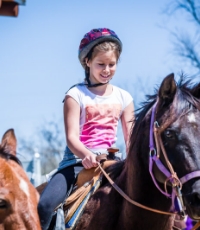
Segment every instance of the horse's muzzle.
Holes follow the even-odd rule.
[[[200,220],[200,179],[199,179],[195,182],[191,186],[189,182],[187,186],[191,187],[189,188],[190,192],[186,193],[185,192],[186,196],[183,191],[184,204],[185,203],[187,213],[190,217],[191,218],[195,220]]]

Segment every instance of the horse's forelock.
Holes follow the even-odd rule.
[[[194,108],[200,110],[200,100],[194,97],[191,93],[191,89],[185,86],[187,86],[185,83],[183,86],[179,86],[172,104],[171,105],[169,110],[168,111],[169,114],[167,116],[180,118],[179,117],[184,115],[194,109]]]
[[[186,85],[184,84],[184,88],[182,84],[181,86],[177,85],[177,89],[173,101],[167,109],[166,109],[163,114],[161,110],[161,112],[157,119],[158,120],[160,125],[163,126],[163,130],[167,128],[167,127],[178,119],[194,109],[196,109],[200,110],[200,100],[194,97],[190,92],[190,88],[186,87],[185,88]]]

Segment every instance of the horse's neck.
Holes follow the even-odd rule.
[[[139,157],[136,156],[132,159],[128,158],[125,167],[125,171],[122,175],[121,182],[122,187],[122,182],[126,181],[123,188],[128,196],[135,201],[139,202],[139,203],[152,208],[159,210],[166,211],[170,210],[171,203],[170,199],[168,199],[157,189],[153,183],[149,173],[147,169],[143,166],[142,166],[140,160],[139,162]],[[130,225],[134,227],[137,223],[137,227],[134,229],[158,229],[167,230],[171,229],[171,223],[170,216],[162,215],[140,208],[139,208],[132,204],[124,200],[123,207],[124,212],[122,213],[123,217],[124,223],[130,222]],[[153,228],[152,223],[155,223]],[[151,228],[148,226],[152,226]],[[129,215],[126,214],[129,213]]]
[[[166,198],[158,189],[155,185],[151,177],[149,170],[148,165],[143,162],[141,155],[145,153],[136,152],[138,153],[134,154],[127,158],[125,168],[126,175],[124,179],[125,182],[126,180],[126,188],[128,193],[131,197],[146,203],[146,205],[152,205],[153,208],[157,208],[157,209],[161,208],[166,211],[169,211],[171,207],[171,199]],[[145,155],[148,158],[148,150]],[[148,162],[148,159],[147,160],[146,162]]]

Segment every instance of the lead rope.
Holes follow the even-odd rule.
[[[197,222],[193,228],[190,230],[197,230],[198,227],[200,227],[200,221],[198,222]]]
[[[169,161],[167,154],[162,142],[160,133],[156,127],[154,127],[154,136],[156,140],[156,146],[158,143],[157,150],[161,148],[162,152],[163,155],[168,168],[171,174],[171,176],[165,180],[164,186],[166,194],[167,192],[168,194],[167,189],[167,183],[169,182],[171,183],[174,190],[179,203],[180,203],[179,207],[180,211],[180,213],[183,217],[186,215],[185,212],[185,207],[183,201],[181,190],[182,188],[182,184],[176,173],[173,168],[170,162]],[[172,198],[173,201],[173,203],[175,198],[173,196]],[[172,197],[173,195],[174,195],[172,191]]]

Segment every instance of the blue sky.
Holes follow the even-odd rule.
[[[172,18],[168,17],[162,13],[169,1],[165,0],[161,1],[157,0],[143,0],[139,1],[129,0],[103,0],[101,1],[89,0],[82,1],[78,0],[69,1],[63,0],[56,1],[48,0],[27,0],[26,6],[21,6],[18,18],[6,17],[0,17],[0,106],[1,110],[0,115],[0,136],[9,128],[14,128],[17,136],[20,137],[32,138],[37,128],[41,126],[46,120],[54,120],[59,122],[61,128],[64,132],[62,119],[63,115],[63,107],[62,100],[65,93],[71,85],[81,81],[84,77],[84,72],[77,58],[79,42],[85,33],[94,28],[102,27],[106,27],[115,31],[121,39],[123,43],[123,50],[116,75],[112,81],[112,83],[126,89],[136,98],[136,102],[141,101],[145,93],[151,93],[156,84],[159,84],[164,77],[173,71],[176,75],[182,70],[190,75],[189,69],[186,65],[173,55],[172,48],[172,39],[169,32],[162,27],[174,28],[187,26],[179,13]]]

